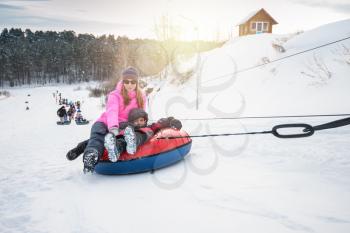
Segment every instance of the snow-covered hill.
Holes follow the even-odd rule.
[[[65,157],[66,151],[88,137],[91,125],[79,126],[73,124],[66,126],[56,126],[56,111],[58,107],[52,94],[57,90],[66,98],[83,101],[82,114],[93,121],[104,110],[100,107],[101,99],[89,98],[85,85],[73,85],[10,89],[10,97],[0,99],[0,217],[0,232],[9,233],[74,233],[155,232],[265,232],[274,233],[297,232],[344,233],[350,230],[350,160],[349,127],[322,131],[309,138],[283,140],[267,135],[206,138],[194,139],[191,152],[185,161],[169,168],[150,173],[122,176],[83,175],[81,157],[74,161],[67,161]],[[241,69],[277,59],[334,40],[350,35],[350,20],[328,25],[299,35],[259,35],[249,36],[231,41],[221,48],[201,54],[197,74],[201,74],[199,111],[196,110],[196,75],[182,85],[173,85],[169,79],[150,99],[150,112],[153,119],[166,115],[181,117],[209,117],[284,114],[310,114],[350,112],[349,97],[350,75],[349,55],[344,48],[350,48],[349,40],[252,70],[240,73],[235,77],[218,77]],[[336,119],[336,117],[308,119],[283,119],[228,121],[183,121],[184,129],[191,134],[239,132],[247,130],[266,130],[279,123],[300,122],[316,124]],[[316,76],[320,69],[313,70],[318,61],[326,65],[332,77]],[[273,48],[272,43],[281,45],[286,51],[282,53]],[[25,110],[27,100],[30,110]]]
[[[279,59],[312,48],[350,36],[350,20],[345,20],[320,27],[310,31],[295,35],[282,35],[262,34],[240,37],[228,42],[221,48],[200,55],[201,63],[197,66],[193,66],[196,73],[184,86],[167,85],[155,94],[154,103],[152,107],[153,112],[163,114],[167,111],[171,114],[181,112],[185,118],[191,115],[212,116],[234,115],[238,113],[245,115],[298,114],[315,114],[345,112],[350,112],[350,106],[343,101],[349,99],[350,75],[350,39],[269,64],[245,71],[245,69]],[[181,100],[176,100],[179,95],[185,99],[187,104],[176,104],[181,106],[170,107],[169,104],[177,103]],[[199,112],[194,107],[197,96],[197,86],[198,84]],[[215,105],[216,111],[211,110],[211,105]],[[280,52],[280,48],[284,48],[285,52]],[[174,79],[182,75],[174,75]],[[235,75],[229,75],[236,72],[240,72]]]

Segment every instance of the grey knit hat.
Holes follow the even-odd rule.
[[[148,119],[148,114],[141,108],[136,108],[132,109],[129,113],[128,118],[128,122],[132,123],[133,122],[139,118],[144,118],[147,123]]]
[[[136,68],[130,66],[130,67],[127,68],[123,70],[122,75],[123,78],[125,78],[138,79],[139,75],[139,74]]]

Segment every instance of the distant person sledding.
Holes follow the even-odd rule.
[[[84,125],[89,124],[89,121],[84,118],[83,117],[81,113],[81,111],[82,110],[78,109],[75,117],[75,121],[77,125]]]
[[[76,101],[75,104],[78,110],[79,108],[80,110],[81,105],[80,101]]]
[[[74,105],[72,102],[72,105],[71,103],[67,113],[68,117],[68,119],[70,122],[73,118],[74,119],[75,114],[76,110]]]
[[[57,124],[60,125],[67,125],[71,123],[71,122],[67,120],[67,112],[65,108],[65,106],[60,107],[57,111],[57,114],[60,119],[60,121],[57,121]]]

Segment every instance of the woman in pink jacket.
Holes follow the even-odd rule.
[[[115,140],[116,140],[115,136],[119,134],[119,128],[126,128],[124,134],[128,140],[130,149],[137,146],[133,145],[135,136],[133,129],[129,127],[125,123],[128,119],[129,111],[135,108],[141,108],[145,109],[146,101],[146,96],[142,92],[138,86],[138,79],[139,75],[137,70],[133,67],[129,67],[122,72],[122,80],[117,85],[116,89],[109,94],[107,102],[106,109],[93,125],[91,129],[91,132],[89,140],[83,156],[84,168],[84,173],[93,172],[95,167],[105,148],[111,156],[115,155]]]

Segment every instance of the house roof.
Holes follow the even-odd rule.
[[[272,24],[278,24],[278,22],[270,16],[271,15],[267,13],[267,11],[262,8],[258,10],[256,10],[250,13],[235,26],[238,26],[244,24],[257,14],[261,11],[265,11],[263,12],[265,13],[270,17],[273,22]]]

